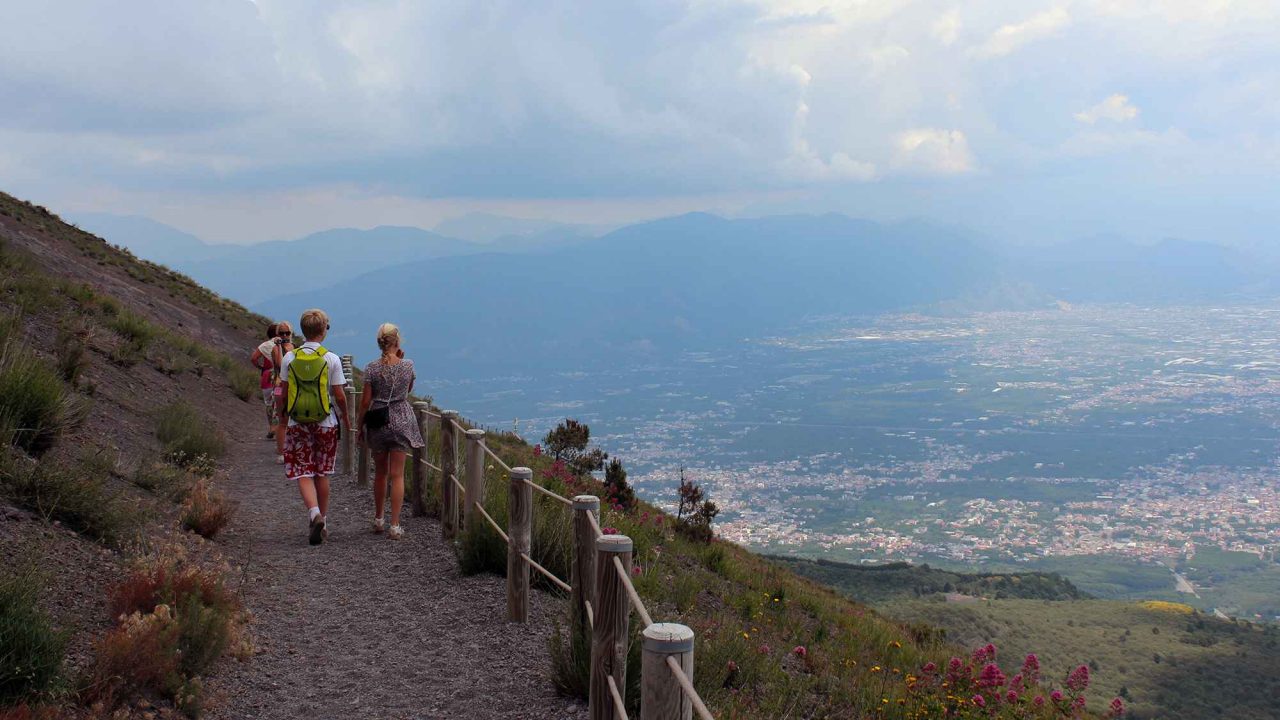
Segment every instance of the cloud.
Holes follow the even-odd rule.
[[[1095,124],[1101,120],[1106,120],[1121,123],[1135,119],[1139,114],[1139,109],[1131,103],[1128,97],[1123,94],[1117,93],[1109,96],[1097,104],[1083,111],[1075,113],[1074,117],[1080,122],[1091,125]]]
[[[944,46],[952,46],[958,38],[962,25],[959,8],[953,8],[937,18],[931,26],[931,36]]]
[[[896,163],[899,167],[924,174],[951,175],[963,174],[974,170],[975,163],[966,135],[962,131],[927,128],[916,128],[898,134]]]
[[[1059,5],[1020,22],[1002,25],[981,45],[974,48],[973,53],[979,58],[993,58],[1007,56],[1027,44],[1056,34],[1070,24],[1071,18],[1067,10]]]

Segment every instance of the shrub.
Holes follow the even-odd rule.
[[[221,570],[189,563],[179,550],[168,549],[141,560],[129,575],[110,593],[112,611],[122,618],[121,623],[98,643],[89,698],[113,705],[138,692],[159,692],[169,697],[190,716],[199,714],[201,687],[199,679],[239,638],[244,613],[237,597],[226,587]]]
[[[57,520],[74,530],[113,547],[119,547],[135,536],[140,527],[139,510],[108,490],[108,477],[97,462],[83,458],[79,461],[52,463],[34,463],[22,457],[8,457],[0,468],[0,482],[9,497],[49,519]]]
[[[634,490],[627,481],[627,474],[619,458],[613,458],[606,466],[604,485],[606,494],[605,501],[620,511],[629,511],[635,507],[636,501]]]
[[[608,455],[598,448],[589,448],[590,432],[589,426],[574,419],[567,419],[548,433],[544,440],[554,459],[565,463],[576,472],[584,474],[601,469]]]
[[[84,322],[64,323],[59,326],[54,345],[55,362],[62,379],[75,386],[88,363],[88,348],[92,338],[92,328]]]
[[[29,567],[0,579],[0,705],[8,705],[19,701],[36,699],[47,694],[60,677],[67,639],[65,633],[54,630],[50,618],[37,606],[42,577],[33,569]]]
[[[29,453],[38,457],[49,451],[64,432],[73,427],[83,418],[84,407],[79,398],[69,391],[57,371],[22,345],[11,340],[0,349],[0,425],[12,433],[12,443]]]
[[[259,396],[259,387],[260,377],[257,371],[238,365],[233,364],[224,369],[231,389],[234,395],[242,401],[249,401]]]
[[[202,460],[215,460],[225,453],[225,438],[190,404],[180,399],[163,407],[155,415],[156,437],[162,443],[166,460],[182,467],[198,466]]]
[[[176,501],[186,497],[193,484],[191,473],[185,469],[166,463],[150,461],[141,463],[132,477],[133,484],[156,495]]]
[[[702,487],[686,477],[683,466],[680,470],[679,497],[676,527],[688,538],[702,542],[710,542],[714,536],[712,523],[719,510],[715,503],[706,498]]]
[[[234,504],[226,498],[224,494],[210,488],[208,480],[202,477],[194,485],[184,504],[181,520],[182,527],[208,539],[214,538],[229,522],[234,511]]]

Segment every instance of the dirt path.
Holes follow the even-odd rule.
[[[513,718],[552,719],[586,717],[585,706],[556,696],[549,682],[548,638],[552,617],[563,611],[563,601],[535,592],[528,626],[505,623],[505,581],[493,576],[461,577],[452,551],[442,542],[438,522],[404,516],[405,538],[397,543],[367,530],[372,496],[345,478],[334,478],[329,541],[318,548],[307,545],[305,510],[274,459],[273,444],[262,439],[239,443],[227,491],[241,503],[235,519],[221,540],[234,561],[245,566],[245,601],[256,617],[252,628],[259,653],[248,663],[226,662],[209,682],[211,719],[282,718],[335,719]]]

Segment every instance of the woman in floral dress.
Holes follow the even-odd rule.
[[[359,414],[360,439],[368,445],[375,462],[374,496],[375,513],[371,529],[380,534],[384,529],[384,507],[390,485],[391,517],[387,536],[398,540],[404,534],[399,522],[404,495],[404,473],[407,456],[413,449],[423,447],[423,440],[408,397],[413,387],[415,376],[413,361],[404,358],[399,328],[386,322],[378,328],[377,341],[382,356],[365,367]],[[386,423],[371,430],[366,425],[366,417],[372,410],[375,418],[385,407]]]

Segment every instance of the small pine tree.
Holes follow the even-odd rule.
[[[543,442],[555,460],[562,461],[577,473],[584,474],[602,469],[608,455],[598,448],[590,448],[590,430],[588,425],[575,419],[566,419],[546,435]]]
[[[628,484],[626,471],[619,459],[614,458],[606,465],[604,483],[607,500],[612,504],[619,506],[624,510],[631,510],[635,505],[636,500],[633,488]]]
[[[714,519],[719,513],[719,508],[715,503],[705,498],[705,494],[702,488],[690,479],[686,478],[683,467],[680,467],[679,501],[677,519],[677,527],[689,538],[703,542],[710,542],[714,535],[712,524]]]

